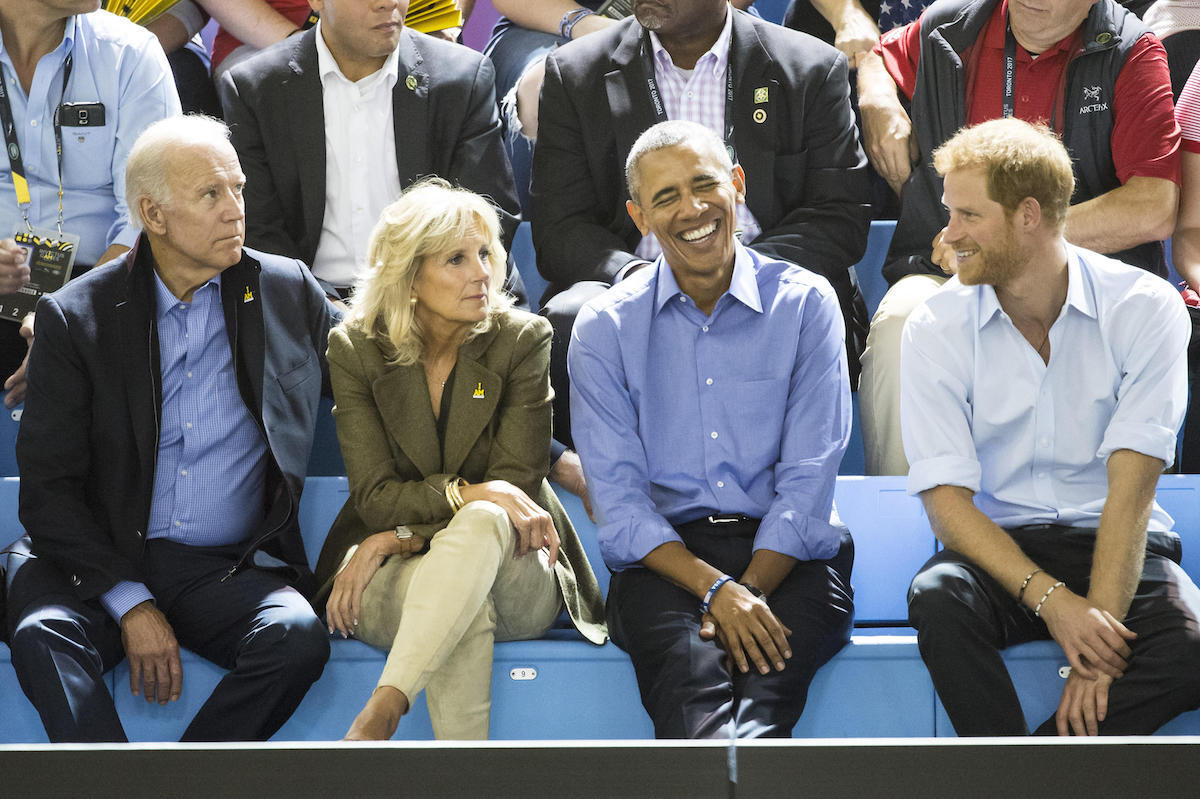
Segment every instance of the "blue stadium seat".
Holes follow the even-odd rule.
[[[517,229],[511,246],[513,260],[524,282],[526,293],[531,309],[535,312],[539,310],[541,299],[549,284],[538,271],[529,222],[522,222]]]
[[[23,404],[11,410],[0,405],[0,477],[14,477],[18,475],[18,470],[15,455],[15,443],[19,426],[19,421],[23,408]]]
[[[873,316],[888,287],[881,273],[896,224],[894,220],[879,220],[871,223],[866,252],[863,257],[854,268],[856,280],[865,300],[869,316]]]

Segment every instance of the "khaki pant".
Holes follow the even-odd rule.
[[[545,550],[514,559],[515,533],[505,511],[492,502],[476,501],[463,506],[447,527],[433,536],[427,553],[407,559],[390,557],[372,578],[363,594],[357,638],[389,652],[379,684],[400,689],[412,702],[424,688],[435,735],[438,739],[484,739],[488,738],[493,644],[497,640],[517,640],[541,637],[563,608],[557,583]]]
[[[859,405],[865,460],[865,472],[869,475],[907,475],[909,466],[905,455],[902,437],[900,414],[900,350],[902,329],[910,313],[941,287],[947,278],[930,275],[910,275],[897,282],[885,295],[872,319],[865,349],[861,357],[862,369],[859,388]]]

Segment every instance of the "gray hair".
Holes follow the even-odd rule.
[[[642,133],[631,148],[625,164],[625,175],[630,197],[635,204],[639,204],[640,178],[640,162],[646,154],[687,143],[710,151],[724,167],[727,174],[732,175],[734,165],[722,140],[710,129],[702,124],[685,120],[668,120],[654,125]]]
[[[140,198],[147,197],[159,205],[168,205],[171,201],[168,162],[173,151],[191,145],[217,145],[230,140],[230,130],[222,121],[205,115],[191,114],[184,116],[173,116],[159,120],[145,129],[135,142],[126,161],[125,188],[126,202],[131,222],[140,227],[146,226],[140,208]]]

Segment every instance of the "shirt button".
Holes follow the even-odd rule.
[[[686,303],[686,297],[684,296],[680,296],[679,299],[681,303]]]
[[[177,520],[175,521],[174,522],[174,526],[178,528],[179,527],[181,527],[181,522]]]
[[[187,474],[187,470],[185,469],[181,469],[180,471],[181,475],[186,476]]]
[[[710,437],[714,440],[718,438],[718,432],[714,431],[710,433]]]
[[[705,382],[706,382],[706,385],[712,385],[714,381],[713,380],[712,378],[707,378]]]
[[[709,330],[709,326],[705,325],[701,327],[703,332],[708,332]]]
[[[1043,480],[1047,477],[1045,472],[1040,472],[1037,476],[1039,480]]]
[[[716,484],[718,488],[723,488],[725,484],[724,483],[723,481],[718,481]]]
[[[188,371],[187,373],[187,377],[190,378],[192,378],[193,374],[191,371]]]
[[[191,422],[187,422],[186,424],[186,428],[188,429],[192,429],[193,428],[193,424]]]
[[[1043,437],[1040,441],[1040,445],[1042,448],[1046,448],[1049,446],[1049,442],[1047,438]]]
[[[32,127],[36,127],[38,124],[38,120],[34,119],[30,121],[30,123]]]

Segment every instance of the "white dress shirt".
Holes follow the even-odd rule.
[[[324,41],[321,26],[318,22],[316,40],[318,64],[323,91],[326,156],[326,199],[321,234],[311,270],[316,277],[339,287],[350,287],[365,269],[369,236],[383,209],[400,196],[400,187],[393,122],[392,92],[398,77],[398,48],[392,52],[380,70],[356,82],[351,82],[344,76]]]
[[[1003,528],[1045,523],[1097,528],[1108,490],[1106,460],[1113,451],[1126,448],[1173,464],[1176,438],[1186,408],[1186,350],[1191,328],[1180,294],[1158,276],[1085,250],[1068,246],[1068,291],[1065,303],[1049,332],[1050,360],[1046,365],[1000,306],[992,286],[964,286],[954,277],[912,314],[903,329],[901,356],[901,417],[905,451],[910,463],[908,490],[912,495],[941,484],[974,490],[976,507]],[[1172,530],[1173,520],[1155,503],[1149,526],[1150,531]]]

